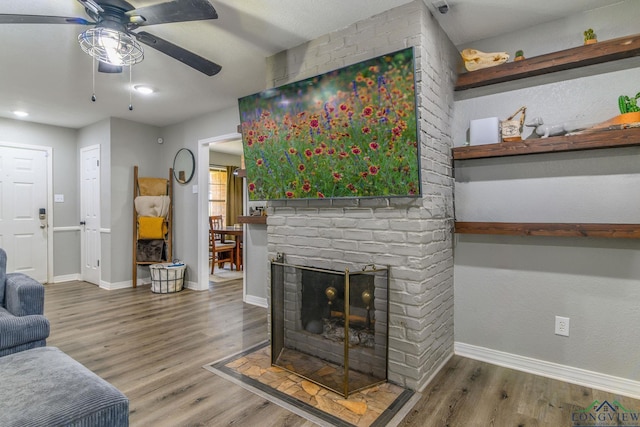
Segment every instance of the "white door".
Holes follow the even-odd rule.
[[[81,252],[82,274],[83,280],[92,283],[99,285],[100,283],[100,203],[100,145],[81,148],[81,226],[82,230],[81,241]]]
[[[48,219],[47,169],[48,165],[46,148],[34,149],[0,145],[0,246],[7,252],[8,260],[7,271],[24,273],[43,283],[47,281],[48,263],[47,251]]]

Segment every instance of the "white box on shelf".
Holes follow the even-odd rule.
[[[479,119],[470,121],[470,145],[479,145],[496,143],[500,143],[499,126],[499,119],[495,116],[490,118]]]

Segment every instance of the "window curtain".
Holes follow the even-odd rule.
[[[243,179],[233,174],[234,170],[238,167],[234,166],[226,166],[227,174],[227,186],[226,209],[226,226],[232,226],[238,222],[237,217],[243,214],[243,196],[242,192],[243,188]]]

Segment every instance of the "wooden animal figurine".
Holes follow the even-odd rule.
[[[464,61],[465,67],[468,71],[473,71],[498,65],[502,64],[508,61],[510,56],[505,52],[499,52],[487,53],[479,51],[475,49],[465,49],[460,53]]]

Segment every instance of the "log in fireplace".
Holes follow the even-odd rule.
[[[315,383],[342,395],[346,398],[352,393],[387,380],[388,344],[388,268],[369,265],[356,272],[348,270],[340,271],[286,264],[282,255],[271,263],[271,342],[272,364],[297,374]]]

